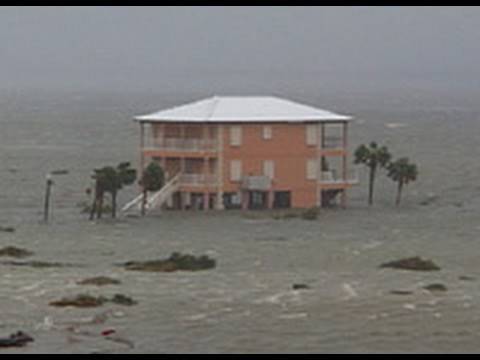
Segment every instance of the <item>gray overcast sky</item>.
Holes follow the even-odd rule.
[[[280,88],[314,88],[319,86],[354,87],[394,86],[399,82],[436,83],[475,86],[480,75],[480,9],[473,7],[426,7],[384,7],[165,7],[150,8],[140,7],[29,7],[1,7],[0,15],[0,88],[99,89],[150,91],[199,89],[209,91],[262,91]]]

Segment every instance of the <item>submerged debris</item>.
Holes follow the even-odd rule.
[[[59,307],[71,307],[84,308],[99,307],[107,303],[112,303],[117,305],[130,306],[136,305],[138,302],[125,295],[121,294],[115,294],[112,298],[108,298],[103,296],[98,296],[98,297],[87,294],[80,294],[74,297],[66,298],[57,301],[53,301],[49,303],[50,306]]]
[[[0,348],[17,347],[23,347],[27,345],[29,343],[35,341],[32,337],[25,333],[21,331],[17,331],[19,332],[12,334],[7,338],[0,338]]]
[[[10,226],[4,227],[6,226],[0,226],[0,232],[7,232],[11,233],[15,232],[15,228]]]
[[[313,207],[311,208],[306,210],[301,214],[301,218],[305,220],[316,220],[318,217],[319,213],[319,209],[317,207]]]
[[[49,303],[50,306],[59,307],[73,307],[84,308],[97,307],[101,306],[105,303],[107,299],[103,297],[97,297],[86,294],[80,294],[75,297],[69,298],[64,298],[57,301],[53,301]]]
[[[423,289],[424,289],[431,292],[444,292],[448,291],[448,289],[445,285],[438,283],[434,283],[436,284],[431,284],[424,287]]]
[[[16,246],[8,246],[1,249],[0,250],[0,257],[6,257],[23,258],[28,257],[33,255],[33,252],[30,251],[25,249],[14,247]]]
[[[20,266],[36,268],[58,268],[75,267],[79,265],[77,265],[72,264],[55,262],[35,261],[2,261],[4,262],[0,262],[0,264],[10,266]]]
[[[108,301],[118,305],[131,306],[136,305],[138,302],[127,296],[122,294],[116,294],[109,300]]]
[[[79,285],[91,285],[100,286],[113,285],[117,285],[121,284],[121,281],[119,280],[108,277],[102,276],[98,276],[100,277],[94,277],[85,279],[76,283]]]
[[[285,220],[299,218],[301,214],[298,212],[293,211],[289,211],[287,212],[277,213],[272,216],[273,219],[278,220]]]
[[[157,260],[141,262],[133,261],[123,264],[126,270],[136,271],[157,272],[193,271],[208,270],[216,267],[216,261],[204,255],[197,257],[189,254],[173,253],[168,259],[162,260]]]
[[[310,286],[306,284],[296,283],[297,284],[293,284],[292,287],[293,290],[308,290],[312,288]]]
[[[437,201],[439,197],[435,194],[431,193],[432,194],[428,194],[428,196],[419,203],[420,205],[424,206],[428,206],[432,204]]]
[[[412,295],[413,293],[413,291],[405,290],[394,290],[390,291],[390,294],[395,295],[403,295],[401,296]]]
[[[405,270],[420,271],[438,271],[442,269],[431,260],[422,259],[421,257],[413,257],[411,258],[407,258],[385,263],[379,266],[382,268],[388,268]]]
[[[254,239],[254,240],[262,242],[272,241],[275,242],[280,242],[287,241],[288,239],[287,237],[281,236],[267,236],[263,237],[258,237]]]
[[[459,276],[458,280],[459,279],[461,281],[475,281],[475,278],[470,276]]]
[[[69,174],[69,170],[65,169],[57,169],[59,170],[54,170],[50,172],[50,174],[55,175],[64,175]]]

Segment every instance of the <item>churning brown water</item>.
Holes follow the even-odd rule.
[[[397,156],[409,156],[420,166],[420,179],[407,188],[402,206],[394,209],[395,185],[383,175],[378,176],[375,207],[366,207],[366,173],[362,173],[362,184],[350,192],[350,209],[324,211],[316,222],[298,219],[274,220],[262,212],[246,217],[237,212],[171,213],[91,223],[80,212],[77,202],[84,200],[92,168],[125,160],[137,163],[137,130],[130,116],[192,99],[196,96],[163,97],[159,96],[2,93],[0,106],[0,226],[15,226],[16,233],[0,232],[0,247],[13,245],[33,250],[35,260],[70,262],[81,266],[69,268],[39,269],[0,265],[0,337],[21,329],[34,337],[35,342],[13,352],[80,352],[301,352],[478,352],[480,341],[480,238],[480,148],[477,141],[480,130],[480,108],[464,97],[408,92],[400,96],[351,95],[340,94],[308,99],[301,95],[291,98],[358,116],[350,131],[353,146],[371,140],[384,141]],[[218,260],[217,269],[195,273],[156,274],[128,272],[114,265],[122,261],[162,258],[174,251],[208,254]],[[47,306],[51,300],[86,292],[96,295],[127,294],[139,302],[135,307],[107,306],[96,309],[58,309]],[[377,269],[381,262],[416,255],[432,259],[442,267],[440,272],[424,273]],[[45,173],[57,169],[68,169],[70,174],[55,177],[53,219],[49,226],[40,223]],[[89,288],[75,284],[79,280],[101,274],[121,279],[120,286]],[[449,288],[445,294],[424,292],[422,286],[440,282]],[[106,329],[115,329],[123,342],[108,341],[99,334]],[[311,290],[292,291],[293,283],[306,283]],[[94,316],[107,313],[103,323],[89,324]],[[132,196],[134,188],[121,193],[122,203]],[[392,295],[391,290],[410,290],[412,295]],[[472,277],[469,282],[459,279],[464,276]]]

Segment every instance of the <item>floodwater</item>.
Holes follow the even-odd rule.
[[[274,220],[266,213],[242,214],[238,212],[179,213],[171,212],[140,218],[123,217],[115,221],[89,222],[76,205],[87,198],[84,191],[90,184],[89,176],[93,168],[126,160],[137,164],[138,131],[131,120],[132,115],[197,98],[192,94],[174,96],[130,94],[56,94],[5,92],[0,97],[0,226],[15,226],[16,233],[0,232],[0,247],[11,245],[34,250],[32,260],[69,262],[79,266],[59,269],[37,269],[0,264],[0,337],[22,329],[36,339],[23,349],[0,350],[1,353],[188,352],[196,353],[421,352],[478,352],[480,348],[480,270],[478,265],[480,221],[480,148],[477,141],[480,130],[480,107],[472,96],[407,92],[390,96],[375,94],[332,94],[314,96],[294,95],[290,97],[358,116],[350,131],[352,146],[373,140],[385,142],[396,156],[409,156],[420,166],[419,180],[406,189],[401,208],[394,208],[395,185],[381,173],[378,178],[374,207],[366,206],[366,172],[361,173],[362,184],[351,191],[348,210],[324,210],[316,222],[298,219]],[[208,254],[218,260],[217,268],[206,272],[161,274],[128,272],[115,265],[123,261],[162,258],[174,251]],[[96,295],[126,294],[139,302],[131,307],[107,305],[96,309],[49,308],[49,301],[85,292]],[[381,262],[416,255],[432,259],[443,269],[439,272],[425,273],[378,269]],[[52,222],[48,226],[41,223],[45,173],[68,168],[69,174],[54,177]],[[76,281],[99,274],[121,279],[122,285],[97,288],[76,285]],[[448,286],[447,293],[429,293],[421,288],[436,282]],[[115,329],[118,337],[108,340],[100,335],[105,329]],[[121,204],[133,196],[134,188],[121,193]],[[294,283],[308,284],[310,290],[292,291]],[[410,290],[412,295],[392,295],[391,290]]]

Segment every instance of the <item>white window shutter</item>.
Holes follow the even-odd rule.
[[[233,146],[240,146],[242,142],[242,128],[239,126],[231,126],[230,129],[230,145]]]
[[[274,179],[275,174],[274,173],[274,161],[270,160],[265,160],[263,163],[263,170],[264,176],[271,178],[269,179]]]
[[[317,125],[315,124],[309,124],[305,126],[306,132],[306,144],[309,146],[317,145]]]
[[[317,160],[315,159],[308,159],[307,162],[306,170],[306,174],[307,180],[313,180],[317,179],[318,167]]]
[[[233,181],[240,181],[242,176],[242,168],[241,170],[242,164],[240,160],[232,160],[230,163],[230,180]]]

